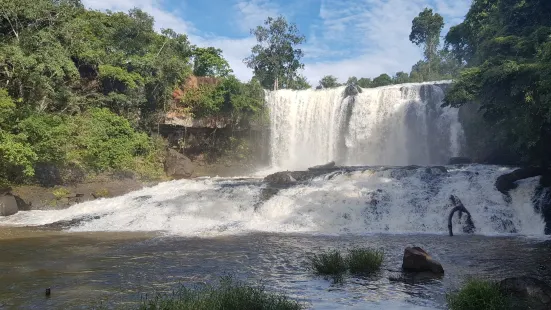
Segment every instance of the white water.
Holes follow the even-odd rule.
[[[538,178],[526,180],[515,190],[511,192],[511,202],[506,202],[503,195],[496,190],[493,183],[497,176],[509,172],[510,168],[476,165],[460,169],[449,167],[450,171],[444,175],[433,168],[429,174],[424,167],[415,170],[393,169],[382,171],[371,170],[338,175],[328,178],[318,178],[308,184],[297,185],[281,191],[270,199],[260,204],[258,210],[254,211],[254,205],[259,202],[261,191],[264,184],[258,180],[217,179],[185,180],[164,183],[119,197],[83,203],[65,210],[20,212],[10,217],[0,218],[0,225],[40,225],[87,216],[91,218],[69,229],[73,231],[164,231],[170,234],[189,236],[211,236],[252,232],[303,233],[339,234],[346,233],[360,234],[377,232],[400,233],[447,233],[447,217],[451,207],[446,205],[451,194],[457,195],[472,214],[478,233],[488,235],[514,233],[529,235],[543,235],[544,225],[541,216],[534,211],[531,200]],[[454,230],[461,235],[461,225],[455,223]]]
[[[304,90],[300,91],[284,90],[273,92],[267,92],[266,99],[270,113],[272,165],[281,169],[298,170],[335,160],[340,165],[412,165],[445,164],[450,157],[459,155],[463,132],[457,116],[457,109],[441,108],[444,93],[440,85],[445,82],[431,83],[402,84],[363,90],[353,101],[350,97],[344,98],[344,87],[322,90]]]

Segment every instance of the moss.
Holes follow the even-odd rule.
[[[51,193],[55,196],[56,200],[60,200],[67,197],[67,196],[71,194],[71,193],[68,189],[63,187],[61,187],[54,189]]]

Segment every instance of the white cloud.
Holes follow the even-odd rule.
[[[259,25],[263,24],[267,17],[274,17],[280,15],[280,7],[276,5],[274,1],[266,0],[240,0],[235,4],[235,8],[237,11],[237,15],[236,22],[239,28],[243,31],[247,33],[252,29]]]

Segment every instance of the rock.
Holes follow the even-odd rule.
[[[466,157],[451,157],[448,162],[448,165],[466,164],[468,164],[472,163],[472,160],[470,158]]]
[[[191,160],[184,155],[180,153],[173,149],[169,149],[165,161],[164,166],[167,176],[172,177],[177,179],[188,178],[192,176],[194,171],[194,166]]]
[[[507,278],[499,282],[500,289],[506,294],[521,298],[526,299],[544,306],[545,309],[551,309],[551,287],[547,283],[535,278],[523,276],[524,277],[517,277]]]
[[[314,166],[307,169],[311,171],[313,170],[317,170],[330,169],[335,167],[335,163],[336,162],[332,161],[328,163],[327,164],[315,166]]]
[[[345,91],[344,90],[345,97],[354,96],[355,96],[362,92],[362,89],[358,86],[354,84],[350,84],[346,86]]]
[[[497,190],[506,195],[507,195],[510,190],[514,189],[518,186],[515,182],[519,180],[547,174],[550,172],[546,169],[538,167],[527,167],[518,169],[517,169],[510,173],[505,174],[500,176],[496,179],[495,186]]]
[[[0,216],[9,216],[15,214],[19,211],[17,201],[15,197],[13,195],[9,193],[5,193],[4,195],[0,196]]]
[[[429,271],[439,274],[444,273],[444,269],[440,263],[432,259],[428,253],[419,247],[407,247],[404,252],[402,268],[406,271],[416,271],[414,272]]]

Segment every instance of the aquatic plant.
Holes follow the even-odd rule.
[[[481,309],[490,310],[498,310],[511,309],[510,303],[506,296],[500,291],[497,284],[486,280],[470,279],[465,284],[459,291],[447,294],[446,299],[450,310],[477,310]]]
[[[267,292],[264,286],[251,286],[236,280],[231,276],[223,276],[218,285],[204,285],[193,287],[187,287],[183,286],[177,291],[172,294],[159,294],[153,299],[145,300],[138,309],[143,310],[155,310],[159,309],[168,310],[238,310],[294,310],[305,309],[301,303],[290,299],[286,295]]]
[[[313,269],[316,274],[325,275],[339,275],[345,272],[347,268],[345,260],[340,253],[336,250],[331,250],[318,254],[314,254],[310,259],[311,268]]]
[[[354,248],[349,250],[346,259],[346,263],[351,273],[356,274],[370,274],[375,272],[379,270],[382,264],[384,257],[384,251],[368,248]]]

